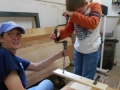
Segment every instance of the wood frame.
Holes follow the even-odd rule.
[[[61,89],[59,90],[76,90],[70,87],[74,82],[72,81],[69,83]],[[116,90],[114,89],[109,87],[105,90]],[[95,89],[91,88],[93,89],[89,89],[92,90],[97,90]],[[77,87],[77,86],[76,85],[76,87]]]
[[[0,17],[34,17],[35,22],[36,26],[36,28],[40,28],[39,16],[38,13],[33,13],[19,12],[8,12],[0,11]]]
[[[63,4],[64,5],[65,4],[64,0],[60,1],[62,0],[36,0],[39,1],[46,2],[58,4]]]
[[[71,80],[77,82],[91,87],[95,89],[96,90],[106,90],[108,86],[108,85],[98,82],[97,83],[95,86],[93,83],[94,81],[81,76],[79,76],[75,74],[65,71],[63,74],[63,71],[61,69],[57,69],[54,71],[52,72],[57,75]]]

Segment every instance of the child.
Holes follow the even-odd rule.
[[[63,13],[63,16],[68,16],[70,17],[68,22],[66,26],[61,30],[57,33],[57,38],[56,36],[53,32],[50,36],[51,39],[56,39],[58,41],[63,39],[69,36],[75,31],[76,35],[76,40],[74,44],[74,73],[81,76],[91,79],[95,79],[94,78],[96,71],[97,66],[100,56],[100,49],[101,39],[98,28],[97,28],[99,24],[102,13],[100,4],[98,3],[88,3],[88,1],[86,0],[67,0],[66,6],[67,10]]]

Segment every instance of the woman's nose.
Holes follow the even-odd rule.
[[[15,39],[18,39],[18,36],[17,35],[13,35],[14,40]]]

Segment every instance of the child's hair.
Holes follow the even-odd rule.
[[[74,11],[79,8],[84,6],[84,4],[85,0],[67,0],[66,3],[66,9],[69,11]]]
[[[0,47],[2,47],[2,42],[0,42]],[[1,37],[3,37],[3,32],[0,36]]]

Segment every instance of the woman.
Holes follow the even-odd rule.
[[[64,51],[61,51],[55,55],[47,59],[37,63],[30,62],[26,60],[20,58],[16,56],[16,52],[18,48],[19,50],[22,40],[22,34],[25,34],[25,30],[13,21],[3,22],[0,28],[0,40],[1,44],[0,51],[0,90],[25,90],[26,86],[26,78],[24,70],[39,71],[45,68],[52,63],[58,59],[62,57],[62,52],[65,56],[67,53],[64,49]],[[53,85],[51,81],[49,80],[44,80],[37,86],[27,89],[30,90],[53,90]]]

